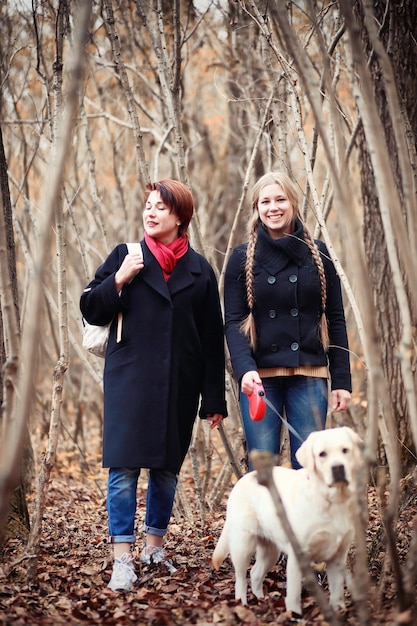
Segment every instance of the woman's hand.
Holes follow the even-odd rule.
[[[138,272],[142,270],[144,266],[144,262],[141,254],[136,253],[132,253],[126,255],[119,269],[115,275],[115,283],[116,289],[119,293],[123,286],[134,278]]]
[[[332,411],[337,412],[347,409],[350,402],[351,396],[350,392],[346,390],[334,390],[331,392],[332,400]]]
[[[253,393],[255,384],[262,384],[261,378],[256,370],[254,371],[249,371],[244,374],[241,380],[241,389],[244,394],[250,395]]]
[[[222,421],[224,417],[222,414],[217,413],[212,415],[207,415],[206,418],[210,423],[210,428],[212,429],[219,425]]]

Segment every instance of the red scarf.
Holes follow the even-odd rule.
[[[145,233],[145,241],[148,247],[160,265],[166,282],[168,280],[178,261],[188,250],[189,245],[188,240],[184,237],[180,237],[176,239],[170,244],[166,245],[157,240]]]

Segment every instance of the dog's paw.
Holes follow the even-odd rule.
[[[252,591],[255,596],[258,600],[261,599],[263,599],[265,596],[262,585],[258,587],[253,585],[252,587]]]
[[[330,600],[330,605],[333,610],[337,613],[342,614],[346,613],[346,608],[345,603],[343,599],[339,599],[335,601]]]
[[[248,604],[247,598],[246,594],[236,594],[235,597],[235,602],[238,603],[240,602],[243,606],[247,606]]]

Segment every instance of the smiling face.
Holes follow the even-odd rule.
[[[283,237],[293,232],[295,212],[292,204],[284,190],[279,184],[273,183],[265,186],[260,190],[257,205],[260,219],[266,228],[271,238],[276,239]]]
[[[143,221],[145,232],[150,236],[166,245],[173,242],[179,236],[179,231],[180,221],[175,211],[165,204],[159,191],[154,190],[149,193],[143,215]]]

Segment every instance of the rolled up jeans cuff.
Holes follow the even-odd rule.
[[[160,529],[149,526],[145,523],[143,525],[143,530],[147,533],[157,536],[162,537],[166,535],[167,531],[167,529]]]
[[[135,543],[136,539],[135,535],[119,535],[117,536],[109,536],[108,539],[108,543]]]

